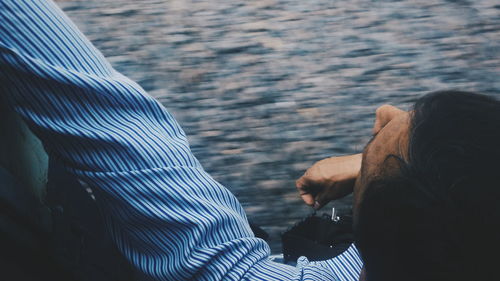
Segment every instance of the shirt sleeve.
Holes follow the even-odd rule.
[[[321,262],[310,262],[301,257],[296,267],[275,263],[269,260],[270,250],[265,241],[254,237],[242,207],[232,193],[206,173],[190,150],[185,134],[172,115],[138,85],[114,70],[105,59],[53,2],[42,0],[0,0],[0,93],[24,119],[33,131],[42,141],[50,157],[58,159],[70,173],[94,189],[97,203],[104,217],[108,231],[119,249],[145,280],[356,280],[362,265],[354,246],[337,259]]]

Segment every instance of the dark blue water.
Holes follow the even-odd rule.
[[[492,0],[458,1],[367,1],[327,0],[296,1],[288,0],[216,0],[212,1],[170,0],[125,1],[121,0],[87,0],[83,1],[58,1],[60,5],[118,70],[136,81],[164,104],[178,120],[188,135],[193,152],[212,175],[236,194],[249,216],[271,234],[272,251],[279,251],[279,234],[311,211],[299,200],[293,182],[311,164],[324,157],[358,152],[369,138],[375,109],[386,102],[407,108],[416,98],[430,91],[451,88],[476,91],[494,95],[500,93],[500,2]],[[336,205],[347,208],[351,200],[347,198]]]

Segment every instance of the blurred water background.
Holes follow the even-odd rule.
[[[500,3],[496,0],[426,0],[381,1],[313,0],[306,1],[286,0],[87,0],[83,1],[57,1],[60,6],[109,60],[116,69],[136,81],[169,109],[186,131],[193,151],[210,174],[230,189],[239,199],[250,218],[271,234],[270,243],[273,252],[280,252],[279,234],[312,211],[300,201],[293,182],[314,162],[326,157],[359,152],[369,138],[375,109],[386,102],[406,108],[417,98],[430,91],[451,88],[469,90],[495,95],[500,94]],[[349,209],[351,198],[334,203],[344,209]]]

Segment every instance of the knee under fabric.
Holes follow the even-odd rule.
[[[24,188],[28,192],[32,194],[41,202],[45,195],[49,160],[41,141],[33,134],[23,120],[0,98],[0,166],[6,170],[21,184],[20,188]]]
[[[58,264],[51,252],[50,243],[51,239],[47,221],[47,216],[51,216],[49,210],[41,205],[35,196],[27,192],[25,188],[6,170],[0,167],[0,250],[0,265],[1,269],[0,278],[5,280],[75,280],[70,273]]]

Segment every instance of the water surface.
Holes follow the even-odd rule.
[[[186,131],[193,151],[207,171],[235,194],[245,208],[249,217],[271,234],[270,244],[274,252],[280,251],[279,234],[311,211],[299,199],[293,183],[311,164],[325,157],[359,152],[369,138],[375,108],[386,103],[407,108],[415,99],[430,91],[452,88],[477,91],[493,95],[500,93],[500,3],[494,0],[456,1],[420,1],[416,0],[382,1],[313,0],[309,1],[278,0],[198,0],[87,0],[57,2],[118,70],[136,81],[169,109]],[[349,198],[335,204],[347,209],[350,202]]]

